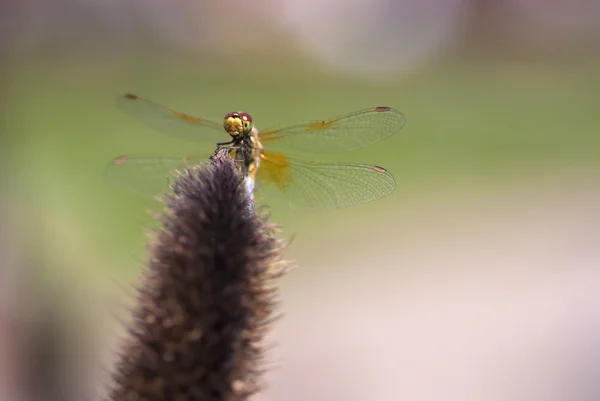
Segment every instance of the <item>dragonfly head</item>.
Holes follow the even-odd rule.
[[[251,131],[253,127],[252,118],[250,114],[243,112],[232,112],[225,115],[224,120],[224,127],[228,134],[233,138],[237,137],[241,135],[248,135]]]

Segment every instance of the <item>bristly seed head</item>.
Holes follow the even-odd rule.
[[[123,351],[114,377],[115,385],[109,396],[110,401],[141,400],[201,400],[205,401],[244,400],[259,390],[264,336],[271,322],[276,292],[272,281],[286,271],[281,265],[282,243],[274,237],[274,227],[252,209],[240,175],[233,161],[224,154],[213,158],[209,164],[188,168],[179,175],[173,186],[174,195],[167,196],[165,204],[167,210],[159,218],[162,227],[151,243],[147,271],[139,293],[134,326],[130,329],[131,337]]]

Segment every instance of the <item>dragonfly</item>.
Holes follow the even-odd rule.
[[[133,94],[124,94],[117,99],[117,108],[144,124],[175,138],[217,144],[214,154],[222,148],[230,148],[230,156],[239,162],[248,193],[252,197],[257,186],[273,185],[285,194],[293,207],[316,209],[333,209],[372,201],[391,194],[395,189],[396,184],[393,175],[383,167],[365,164],[318,161],[295,156],[294,151],[317,153],[335,153],[356,150],[373,144],[397,133],[406,124],[405,116],[399,111],[390,107],[379,106],[354,112],[325,120],[318,120],[259,130],[255,127],[251,114],[244,112],[231,112],[226,114],[222,123],[180,112]],[[186,165],[200,162],[203,158],[191,157],[162,157],[120,156],[113,159],[106,167],[105,174],[110,181],[127,190],[143,196],[154,196],[168,188],[169,176]]]

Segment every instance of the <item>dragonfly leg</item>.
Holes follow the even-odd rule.
[[[217,156],[218,153],[224,152],[229,154],[235,162],[240,163],[245,161],[244,155],[239,152],[230,152],[237,149],[241,150],[243,146],[237,145],[233,145],[233,141],[229,142],[223,143],[217,143],[217,147],[213,153],[211,159]]]

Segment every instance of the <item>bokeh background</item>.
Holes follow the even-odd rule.
[[[139,276],[145,255],[145,229],[155,225],[149,211],[161,210],[159,203],[115,190],[103,177],[104,165],[117,155],[208,155],[213,148],[199,143],[177,142],[117,112],[113,100],[129,91],[182,111],[218,120],[231,109],[251,112],[258,127],[325,118],[371,106],[388,105],[403,111],[408,122],[399,135],[372,147],[328,159],[381,164],[396,176],[397,188],[393,195],[369,204],[325,213],[293,211],[278,191],[265,190],[261,197],[285,238],[295,237],[285,256],[299,267],[281,281],[282,318],[274,328],[264,400],[459,400],[464,401],[597,400],[600,392],[600,116],[600,3],[594,0],[253,0],[202,1],[198,0],[1,0],[0,15],[0,400],[69,400],[98,391],[113,358],[112,346],[123,329],[115,315],[127,318],[128,285]]]

